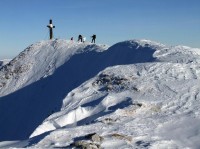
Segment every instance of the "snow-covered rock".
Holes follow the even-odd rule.
[[[200,135],[198,125],[200,121],[200,113],[198,109],[200,108],[199,84],[200,72],[200,50],[182,46],[169,47],[162,44],[146,40],[131,40],[118,43],[108,48],[102,45],[86,44],[61,40],[54,40],[52,41],[43,41],[31,46],[20,55],[24,55],[16,58],[0,71],[1,76],[5,75],[8,72],[12,72],[8,80],[3,77],[1,79],[5,84],[0,91],[2,96],[0,99],[0,121],[5,123],[0,123],[0,140],[27,139],[21,142],[4,142],[0,143],[0,147],[23,147],[27,146],[31,148],[71,148],[78,142],[104,148],[196,148],[200,146],[198,139]],[[87,138],[91,134],[97,134],[102,140],[97,142]],[[15,71],[19,66],[24,67],[28,62],[31,66],[26,69],[20,69],[19,73]],[[15,83],[17,87],[11,88]],[[169,133],[172,129],[173,133]]]

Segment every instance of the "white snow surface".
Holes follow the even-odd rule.
[[[184,46],[177,46],[171,47],[155,42],[148,40],[133,40],[120,42],[110,47],[86,43],[81,43],[62,40],[53,40],[51,41],[43,41],[30,46],[18,56],[8,64],[2,67],[0,71],[0,81],[1,85],[0,94],[0,141],[0,147],[5,148],[14,148],[18,147],[25,148],[74,148],[77,141],[82,141],[94,146],[104,148],[137,148],[146,149],[200,149],[200,114],[199,110],[200,106],[200,49],[196,49]],[[95,133],[103,139],[99,142],[87,137]]]

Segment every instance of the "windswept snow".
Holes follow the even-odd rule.
[[[72,90],[63,101],[63,106],[60,112],[55,113],[45,120],[34,132],[30,137],[33,137],[51,130],[55,130],[44,138],[36,147],[46,144],[48,139],[52,144],[54,135],[61,137],[62,138],[63,133],[72,132],[65,143],[58,141],[53,146],[57,147],[58,142],[60,147],[66,146],[70,147],[70,144],[79,136],[83,136],[92,133],[97,133],[105,139],[101,144],[102,147],[108,148],[112,148],[115,143],[120,148],[151,148],[158,148],[162,147],[181,148],[187,147],[194,148],[198,148],[200,145],[198,139],[200,134],[199,129],[199,119],[200,113],[199,111],[200,105],[198,100],[200,97],[199,93],[200,89],[199,84],[200,70],[198,67],[198,71],[190,72],[194,69],[195,65],[188,66],[188,64],[166,63],[145,63],[147,64],[128,65],[111,67],[101,72],[94,78],[86,82],[76,89]],[[116,138],[112,135],[119,135]],[[187,126],[193,124],[191,128]],[[184,118],[183,123],[180,120]],[[77,133],[81,131],[81,135]],[[52,147],[50,143],[48,147]],[[187,142],[183,141],[189,139]],[[127,140],[124,138],[130,138]]]
[[[107,148],[148,148],[152,149],[159,148],[185,148],[198,149],[200,145],[199,141],[200,133],[199,125],[200,123],[200,114],[199,110],[200,106],[200,79],[200,49],[195,49],[184,46],[169,47],[162,44],[146,40],[133,40],[121,42],[114,45],[109,48],[107,46],[91,44],[86,44],[61,40],[54,40],[52,41],[43,41],[31,46],[8,64],[1,69],[0,74],[3,76],[9,73],[9,78],[1,77],[0,82],[6,84],[1,88],[0,109],[0,125],[0,139],[6,141],[24,139],[28,139],[18,142],[1,142],[0,147],[60,148],[86,147]],[[10,88],[15,84],[16,88]],[[20,68],[20,73],[16,72]]]

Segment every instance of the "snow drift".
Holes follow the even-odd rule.
[[[65,147],[72,148],[79,141],[85,141],[90,143],[97,144],[86,139],[88,134],[96,133],[104,139],[98,145],[105,148],[113,147],[126,148],[159,148],[167,146],[173,148],[193,147],[194,148],[200,145],[197,140],[200,134],[192,132],[198,130],[199,116],[199,97],[200,57],[199,49],[195,49],[183,46],[170,47],[154,42],[146,40],[135,40],[120,42],[108,48],[102,45],[86,44],[61,40],[54,40],[52,41],[42,41],[29,47],[7,65],[1,68],[0,75],[1,90],[0,105],[0,140],[15,140],[31,138],[21,144],[15,143],[10,146],[31,147]],[[172,129],[180,134],[185,127],[184,123],[181,127],[179,120],[183,121],[190,120],[194,122],[194,129],[188,128],[182,138],[174,137],[167,132]],[[193,137],[192,142],[185,142],[189,136]],[[169,125],[173,122],[174,126]]]

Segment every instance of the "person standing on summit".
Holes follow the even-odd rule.
[[[92,44],[94,42],[95,44],[96,35],[94,34],[91,36],[92,40]]]
[[[78,41],[81,41],[81,43],[83,39],[82,35],[79,35],[78,37]]]

